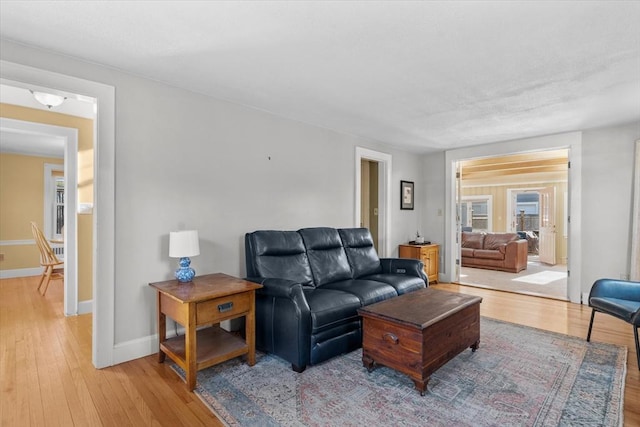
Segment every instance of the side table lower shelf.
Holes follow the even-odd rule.
[[[196,276],[191,282],[182,283],[177,280],[171,280],[148,284],[157,290],[158,339],[159,345],[158,362],[163,363],[167,355],[185,371],[187,388],[190,392],[195,388],[197,371],[245,354],[248,366],[255,365],[255,290],[261,288],[262,285],[220,273]],[[220,322],[241,317],[245,318],[244,339],[220,328]],[[184,327],[186,334],[168,339],[166,335],[167,316]]]
[[[243,339],[222,329],[217,325],[197,331],[196,336],[196,370],[200,370],[245,354],[249,353],[249,347]],[[160,343],[160,349],[164,352],[182,368],[186,370],[185,336],[177,336]]]

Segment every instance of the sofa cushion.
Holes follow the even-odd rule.
[[[313,276],[316,287],[329,283],[352,278],[352,272],[337,229],[321,227],[323,228],[310,228],[302,229],[298,231],[302,237]]]
[[[396,274],[375,274],[362,277],[360,279],[382,282],[390,285],[395,288],[398,295],[401,295],[405,293],[420,289],[425,287],[425,283],[423,279],[419,277]]]
[[[350,279],[326,284],[320,289],[332,289],[350,293],[358,297],[363,306],[388,299],[398,295],[394,287],[384,283],[371,280],[355,279]]]
[[[292,231],[280,231],[264,230],[245,234],[245,241],[247,256],[247,272],[250,277],[279,278],[286,279],[298,282],[304,285],[313,285],[313,277],[303,241],[299,233]]]
[[[312,333],[314,334],[323,330],[332,328],[341,324],[348,323],[358,318],[357,310],[361,305],[360,299],[353,294],[337,290],[312,288],[305,288],[304,294],[310,309],[312,318]]]
[[[474,250],[474,258],[481,259],[488,259],[503,260],[504,258],[504,254],[502,251],[498,250],[478,249]]]
[[[462,232],[462,236],[461,243],[462,248],[483,249],[483,243],[485,235],[481,233],[469,232]]]
[[[475,249],[462,247],[464,248],[461,249],[461,256],[464,257],[473,257]]]
[[[517,233],[492,233],[485,235],[483,249],[492,250],[496,250],[507,243],[514,240],[518,240],[518,236]]]
[[[353,228],[349,229],[338,229],[354,278],[358,278],[367,275],[379,273],[382,269],[379,258],[374,245],[373,239],[369,230],[365,228]]]

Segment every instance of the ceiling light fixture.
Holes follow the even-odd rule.
[[[62,104],[67,98],[64,96],[30,90],[30,91],[36,100],[43,105],[49,108],[56,107]]]

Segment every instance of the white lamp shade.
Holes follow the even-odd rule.
[[[198,232],[197,230],[186,230],[182,231],[170,232],[169,252],[169,256],[173,258],[180,258],[200,255]]]

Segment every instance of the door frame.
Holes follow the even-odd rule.
[[[374,161],[378,163],[378,198],[379,202],[378,211],[378,245],[380,253],[380,257],[388,257],[392,252],[389,236],[391,228],[391,187],[392,155],[357,146],[355,149],[355,189],[354,212],[354,227],[360,227],[361,217],[361,161],[364,160]]]
[[[65,230],[64,234],[65,246],[65,263],[63,308],[65,316],[78,315],[77,250],[77,218],[76,214],[77,200],[77,191],[65,191],[65,201],[64,218]],[[0,129],[35,135],[45,135],[64,140],[64,165],[57,165],[63,168],[64,174],[65,189],[77,188],[77,163],[78,141],[77,129],[63,127],[35,122],[31,122],[0,117]],[[45,175],[43,184],[45,195],[47,190],[47,178]],[[47,224],[42,223],[44,231]],[[42,219],[46,221],[46,217]]]
[[[51,90],[87,96],[96,99],[97,109],[97,116],[94,122],[94,197],[93,222],[93,280],[92,363],[97,369],[113,365],[113,356],[115,341],[115,87],[100,83],[11,62],[0,59],[0,83],[28,89]]]
[[[569,255],[567,267],[569,273],[568,280],[568,297],[571,302],[581,303],[581,254],[579,249],[581,245],[581,205],[582,183],[581,177],[582,161],[582,132],[570,132],[569,133],[482,145],[447,151],[445,153],[445,238],[443,281],[455,282],[459,281],[459,273],[455,267],[459,251],[458,237],[456,223],[456,165],[459,161],[482,157],[491,157],[516,154],[521,154],[558,149],[569,149],[569,159],[571,166],[568,172],[569,183],[568,187],[569,199],[567,215],[570,217],[568,246],[567,250]]]

